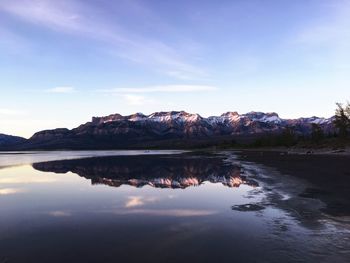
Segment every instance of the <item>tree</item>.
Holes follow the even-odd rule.
[[[280,141],[279,144],[285,146],[289,147],[290,146],[294,146],[292,145],[296,144],[296,135],[293,128],[288,126],[283,130],[283,131],[280,137]]]
[[[335,117],[334,124],[338,131],[339,137],[345,138],[348,135],[350,127],[350,104],[349,101],[345,107],[340,103],[336,103],[337,107],[335,114]]]
[[[311,140],[316,143],[319,143],[324,137],[324,133],[321,127],[319,127],[321,126],[315,123],[312,123]]]

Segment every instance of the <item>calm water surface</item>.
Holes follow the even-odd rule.
[[[302,181],[256,164],[237,161],[232,152],[208,153],[193,153],[174,151],[120,151],[86,152],[46,152],[0,153],[0,263],[5,262],[350,262],[350,231],[348,217],[334,218],[319,212],[324,204],[317,199],[305,198],[297,196],[309,185]]]

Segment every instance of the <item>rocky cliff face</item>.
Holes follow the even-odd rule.
[[[311,132],[311,128],[313,123],[319,124],[324,131],[328,132],[333,131],[333,118],[320,118],[316,117],[293,119],[282,119],[275,113],[250,112],[245,114],[239,114],[236,112],[227,112],[219,116],[213,116],[205,118],[197,114],[193,114],[182,111],[171,111],[169,112],[157,112],[149,115],[145,115],[141,113],[125,116],[118,114],[114,114],[103,117],[93,117],[92,121],[71,130],[65,129],[60,129],[40,131],[32,136],[26,145],[30,148],[47,149],[67,148],[68,149],[92,149],[127,148],[131,146],[164,145],[172,145],[170,142],[202,140],[211,140],[217,138],[236,138],[244,136],[257,136],[268,133],[280,133],[287,127],[291,127],[299,134],[307,134]]]

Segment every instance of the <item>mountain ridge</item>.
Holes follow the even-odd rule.
[[[22,137],[10,135],[0,133],[0,146],[10,146],[16,144],[21,143],[26,141],[26,139]]]
[[[237,139],[249,137],[255,138],[264,134],[276,134],[281,133],[288,128],[292,128],[296,134],[303,135],[307,135],[311,133],[313,124],[319,125],[324,132],[330,133],[334,131],[334,117],[328,118],[315,117],[292,119],[286,119],[280,118],[278,114],[274,112],[265,113],[252,111],[244,114],[240,114],[234,111],[230,111],[217,116],[203,117],[198,114],[189,113],[184,111],[161,111],[147,115],[139,113],[124,116],[118,113],[100,117],[92,117],[91,121],[70,130],[66,128],[60,128],[40,131],[24,142],[20,143],[12,148],[17,149],[115,149],[120,148],[171,147],[177,145],[208,140]]]

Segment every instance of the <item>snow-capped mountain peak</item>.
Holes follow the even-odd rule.
[[[211,116],[207,118],[204,118],[197,114],[188,113],[184,111],[169,111],[167,112],[156,112],[149,115],[145,115],[141,113],[136,113],[131,115],[125,116],[118,114],[114,114],[103,117],[95,117],[92,119],[92,123],[96,124],[125,121],[136,122],[147,122],[166,123],[170,122],[183,123],[199,123],[201,122],[206,123],[211,126],[224,125],[235,125],[235,123],[243,123],[248,126],[252,123],[263,123],[275,125],[282,125],[283,123],[290,124],[297,123],[310,124],[314,123],[319,125],[332,124],[332,118],[322,118],[316,117],[293,119],[281,119],[278,114],[273,112],[267,113],[251,111],[245,114],[240,114],[236,112],[228,112],[224,113],[219,116]]]
[[[147,120],[151,121],[160,122],[170,122],[175,121],[184,123],[189,122],[195,122],[200,120],[203,118],[198,114],[191,114],[184,111],[171,111],[169,112],[159,112],[153,113],[147,116]]]

